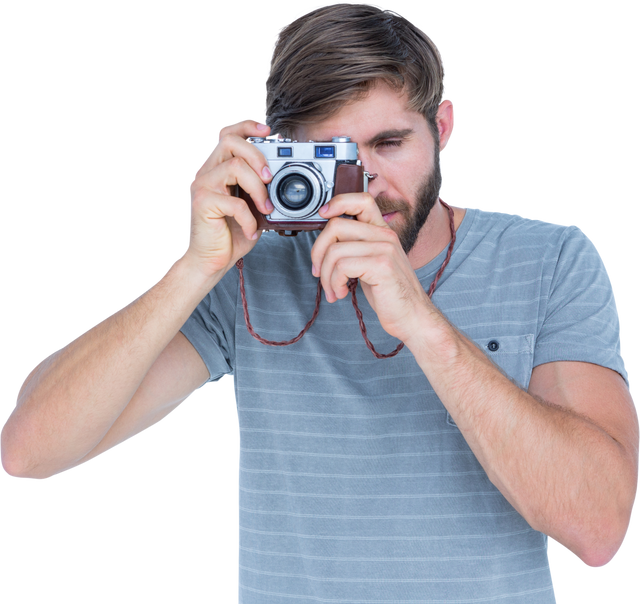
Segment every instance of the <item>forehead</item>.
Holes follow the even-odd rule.
[[[425,118],[419,113],[409,108],[406,96],[402,91],[398,91],[383,83],[379,83],[363,98],[349,102],[336,113],[323,121],[298,127],[294,132],[294,138],[300,141],[313,140],[319,141],[330,140],[332,136],[350,136],[353,141],[362,144],[374,139],[381,131],[404,131],[408,130],[420,133],[428,130]]]

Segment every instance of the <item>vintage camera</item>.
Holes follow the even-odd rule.
[[[326,142],[300,142],[287,139],[269,139],[255,137],[248,139],[266,156],[273,178],[268,187],[269,197],[274,206],[274,211],[268,215],[261,214],[247,193],[237,186],[237,196],[245,200],[256,218],[259,229],[277,231],[280,235],[295,236],[299,231],[318,230],[323,229],[327,221],[318,214],[318,210],[334,196],[343,193],[367,191],[368,178],[358,157],[357,144],[350,141],[349,137],[340,136]]]

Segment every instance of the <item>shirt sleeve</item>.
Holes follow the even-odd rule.
[[[577,227],[569,227],[551,252],[557,256],[556,263],[546,263],[550,268],[548,277],[549,285],[543,321],[536,339],[534,354],[534,366],[553,361],[578,361],[594,363],[617,371],[628,383],[628,378],[620,352],[620,332],[617,312],[611,284],[599,254],[589,239]]]
[[[207,295],[196,308],[180,330],[191,343],[202,358],[209,372],[209,381],[216,381],[226,374],[233,374],[235,366],[235,328],[238,285],[238,271],[234,266],[223,278]]]

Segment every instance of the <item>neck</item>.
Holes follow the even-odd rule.
[[[427,264],[442,252],[448,245],[451,239],[451,232],[449,215],[448,211],[442,203],[438,202],[434,206],[430,212],[427,220],[423,226],[413,247],[410,251],[407,256],[413,269],[416,270]],[[454,226],[456,230],[459,226],[465,214],[465,210],[460,208],[452,208],[454,212]]]

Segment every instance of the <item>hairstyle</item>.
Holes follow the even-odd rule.
[[[394,88],[407,94],[409,108],[423,114],[437,143],[439,138],[435,117],[442,98],[444,73],[440,55],[435,45],[425,34],[401,16],[368,5],[338,4],[317,9],[296,20],[281,31],[274,50],[267,86],[267,123],[272,131],[289,137],[297,126],[321,121],[339,111],[347,102],[363,98],[379,80]]]

